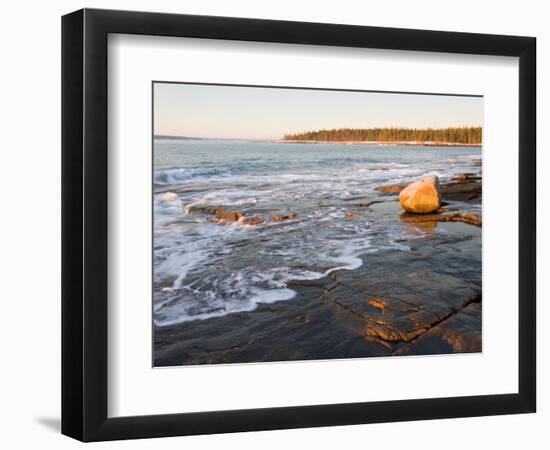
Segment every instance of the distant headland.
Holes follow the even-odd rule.
[[[203,138],[201,138],[185,136],[165,135],[159,135],[155,134],[153,137],[155,138],[153,139],[160,139],[179,140],[199,140]]]
[[[279,142],[286,143],[330,143],[351,144],[400,145],[445,146],[480,146],[482,141],[482,127],[459,127],[437,128],[391,128],[371,128],[353,129],[349,128],[317,130],[285,135]]]

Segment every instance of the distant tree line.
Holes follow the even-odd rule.
[[[454,127],[434,129],[430,128],[425,129],[407,128],[377,128],[355,129],[346,128],[311,131],[293,134],[285,134],[283,140],[326,141],[378,141],[382,142],[403,141],[436,142],[443,142],[469,144],[481,144],[482,136],[482,127]]]

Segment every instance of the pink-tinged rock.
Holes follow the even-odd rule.
[[[439,180],[437,176],[431,176],[422,179],[411,184],[406,187],[400,192],[399,199],[401,205],[407,212],[425,214],[433,212],[441,206],[441,195],[440,191]]]

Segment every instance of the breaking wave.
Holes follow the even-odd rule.
[[[220,168],[170,168],[156,171],[154,177],[154,183],[157,185],[175,185],[198,179],[204,179],[212,177],[224,177],[231,176],[232,172],[228,169]]]

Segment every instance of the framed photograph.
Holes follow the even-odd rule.
[[[536,38],[311,23],[84,9],[62,17],[62,242],[62,433],[83,441],[93,441],[536,412],[536,287],[535,283],[536,187]]]

